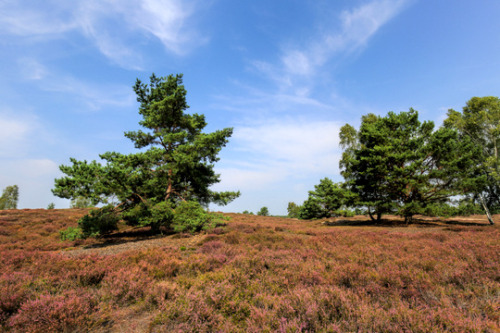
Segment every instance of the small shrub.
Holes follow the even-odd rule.
[[[7,319],[18,311],[21,306],[29,297],[30,291],[26,288],[24,288],[23,283],[29,280],[30,276],[26,273],[22,272],[7,272],[0,275],[0,331],[1,329],[1,324]]]
[[[84,208],[88,208],[93,207],[92,201],[89,199],[81,196],[71,200],[70,207],[73,208],[77,208],[81,209]]]
[[[262,216],[269,216],[269,211],[267,207],[262,207],[257,214],[257,215]]]
[[[355,211],[354,211],[347,209],[341,209],[336,211],[336,215],[343,217],[354,217],[356,215]]]
[[[465,202],[460,202],[459,207],[458,205],[456,215],[461,216],[467,216],[477,214],[484,214],[484,211],[481,205],[475,204],[471,202],[463,201]],[[496,211],[494,207],[489,207],[491,212],[495,215]]]
[[[76,240],[77,239],[82,239],[83,237],[82,229],[73,227],[68,227],[67,229],[59,231],[60,235],[60,239],[63,241],[67,240],[72,241]]]
[[[55,204],[54,203],[50,203],[47,207],[48,210],[54,209],[55,208]]]
[[[90,211],[90,213],[79,220],[78,219],[78,224],[82,231],[82,235],[84,238],[91,237],[97,237],[115,230],[117,230],[117,224],[119,220],[119,216],[118,215],[112,206],[106,206],[99,209],[94,210]]]
[[[172,207],[171,203],[164,201],[151,206],[147,206],[143,204],[137,205],[131,209],[123,213],[121,217],[125,221],[127,225],[138,226],[147,226],[151,227],[155,231],[159,231],[161,226],[169,227],[172,222],[174,213]]]
[[[457,215],[457,207],[451,205],[447,203],[434,203],[427,205],[422,211],[423,215],[428,216],[434,217],[438,216],[443,217],[448,217]]]
[[[9,321],[9,325],[17,332],[67,332],[84,331],[92,325],[93,321],[92,317],[96,311],[96,302],[91,296],[78,294],[74,291],[70,291],[65,295],[51,295],[49,294],[41,295],[36,299],[30,300],[24,303],[19,310]]]
[[[170,226],[174,218],[174,212],[169,202],[164,201],[155,205],[149,210],[150,212],[149,216],[141,221],[141,225],[146,225],[150,226],[154,230],[159,230],[160,226]]]
[[[354,214],[357,215],[367,215],[368,213],[366,209],[364,208],[363,208],[358,207],[354,208]]]
[[[442,217],[461,216],[467,216],[477,214],[484,214],[483,208],[479,205],[467,200],[463,200],[457,205],[446,203],[440,203],[438,202],[430,204],[425,207],[422,212],[423,215],[434,217],[438,216]]]
[[[172,227],[175,232],[188,232],[192,233],[204,230],[213,229],[218,222],[225,218],[223,218],[222,214],[208,213],[203,208],[198,202],[192,201],[186,201],[181,203],[176,207],[172,222]]]

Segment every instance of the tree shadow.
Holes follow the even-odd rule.
[[[82,248],[87,249],[103,248],[129,243],[136,243],[144,241],[159,239],[175,234],[172,230],[162,229],[159,231],[155,231],[148,228],[142,228],[138,229],[126,230],[110,234],[103,235],[102,237],[98,238],[98,243],[94,243],[85,246]]]
[[[363,227],[398,227],[405,226],[404,221],[401,221],[389,219],[382,219],[378,221],[374,221],[369,218],[364,219],[360,219],[352,220],[344,219],[332,220],[328,220],[321,222],[325,225],[330,226],[342,226]]]
[[[482,227],[489,226],[489,224],[475,221],[466,221],[455,219],[432,218],[428,217],[414,217],[411,223],[405,223],[404,218],[395,217],[383,218],[379,221],[374,221],[369,218],[364,218],[360,219],[359,217],[355,219],[343,218],[332,220],[328,220],[321,222],[325,225],[330,226],[342,226],[365,227],[408,227],[427,228],[449,226],[459,226]]]
[[[488,223],[483,223],[467,221],[451,220],[446,220],[442,222],[448,225],[467,226],[492,226]]]

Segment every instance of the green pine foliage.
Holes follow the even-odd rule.
[[[60,238],[63,241],[69,240],[67,241],[75,241],[75,240],[84,238],[81,228],[69,227],[65,229],[60,231],[59,230]]]
[[[476,165],[475,161],[478,155],[478,149],[468,137],[460,137],[456,130],[442,127],[435,131],[433,122],[427,121],[422,123],[418,119],[418,112],[410,108],[409,112],[394,113],[390,112],[384,117],[371,114],[363,117],[359,132],[349,125],[344,126],[340,133],[341,144],[345,150],[339,165],[348,186],[358,197],[358,205],[367,207],[371,217],[376,214],[378,220],[383,213],[393,212],[405,217],[406,222],[410,222],[413,215],[422,213],[427,206],[434,202],[442,202],[455,195],[464,194],[471,178],[475,176]]]
[[[257,213],[258,216],[269,216],[269,212],[268,207],[265,207],[265,206],[261,208]]]
[[[132,141],[139,152],[126,155],[116,152],[107,152],[99,156],[105,163],[81,161],[71,158],[72,165],[59,167],[66,176],[55,180],[55,187],[52,191],[58,197],[73,199],[81,197],[96,205],[100,203],[108,204],[113,200],[118,202],[113,211],[130,225],[147,226],[157,229],[162,226],[170,226],[177,206],[186,201],[193,202],[205,206],[212,202],[224,205],[238,197],[240,192],[213,192],[210,187],[219,182],[219,175],[214,172],[214,163],[220,160],[217,156],[232,134],[232,128],[227,128],[210,133],[202,132],[206,125],[204,115],[184,113],[189,107],[186,101],[186,91],[182,82],[182,75],[170,75],[166,77],[157,77],[153,74],[148,85],[138,80],[133,87],[140,105],[139,109],[141,130],[126,132],[125,136]],[[101,216],[89,215],[85,225],[92,223],[100,224]],[[96,227],[101,232],[114,229],[103,225],[103,229]],[[95,229],[91,228],[85,235],[93,234]],[[198,207],[190,206],[197,211]],[[102,214],[107,217],[108,211]]]
[[[355,196],[350,190],[346,189],[344,185],[340,183],[335,183],[329,178],[320,179],[320,183],[315,186],[315,191],[309,191],[308,198],[299,209],[298,217],[302,219],[309,219],[324,218],[328,217],[350,215],[344,208],[346,207],[354,200]]]
[[[82,238],[93,237],[98,237],[112,231],[117,230],[117,225],[120,218],[116,210],[110,204],[99,209],[91,210],[88,215],[85,216],[78,220],[78,225],[82,232]]]
[[[301,219],[311,219],[323,217],[323,212],[321,208],[317,199],[309,197],[307,200],[305,200],[301,207],[299,211],[298,217]]]
[[[446,202],[439,203],[439,202],[432,203],[426,206],[422,213],[422,214],[426,216],[441,217],[466,216],[483,213],[483,208],[472,200],[468,199],[464,199],[457,204],[453,204]]]
[[[222,214],[207,212],[197,201],[187,201],[179,204],[175,209],[175,214],[173,214],[172,227],[175,232],[185,232],[194,233],[203,230],[209,230],[214,228],[217,224],[222,223],[226,220]]]

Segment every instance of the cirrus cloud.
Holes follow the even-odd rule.
[[[196,11],[196,0],[187,1],[173,0],[125,0],[121,1],[105,0],[79,0],[68,2],[49,0],[50,6],[45,2],[41,5],[38,1],[26,0],[7,0],[0,3],[0,21],[1,35],[6,35],[22,37],[31,37],[37,42],[49,39],[68,37],[70,33],[77,33],[93,42],[102,54],[122,67],[133,69],[141,69],[142,55],[135,46],[144,41],[144,37],[155,39],[162,43],[166,50],[177,55],[182,55],[192,48],[206,42],[206,38],[197,33],[193,26],[193,16]],[[189,18],[190,24],[185,24]]]

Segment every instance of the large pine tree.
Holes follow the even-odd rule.
[[[345,125],[340,131],[341,143],[345,150],[340,165],[344,177],[351,190],[358,195],[361,205],[366,206],[380,217],[384,213],[395,212],[405,217],[406,222],[410,222],[413,215],[420,213],[429,203],[445,201],[451,196],[463,193],[468,178],[474,174],[474,159],[479,152],[469,138],[460,138],[456,130],[445,128],[434,129],[434,123],[429,121],[421,123],[418,119],[418,112],[410,108],[409,112],[394,113],[390,112],[384,117],[372,115],[363,116],[359,132],[349,125]]]
[[[105,163],[81,161],[71,158],[72,165],[68,166],[61,165],[60,169],[66,176],[55,180],[54,194],[59,197],[72,199],[82,197],[90,199],[93,204],[108,203],[112,200],[118,201],[113,210],[123,214],[129,222],[147,225],[155,211],[151,209],[159,204],[174,208],[181,202],[195,201],[202,205],[206,205],[211,202],[225,204],[237,197],[240,192],[215,192],[210,190],[210,186],[219,182],[219,175],[214,172],[214,163],[219,160],[217,155],[226,144],[232,133],[232,128],[227,128],[210,133],[203,133],[206,124],[204,115],[184,113],[188,108],[186,101],[186,90],[182,83],[182,75],[170,75],[166,77],[158,77],[153,74],[150,78],[150,84],[144,84],[139,79],[133,87],[140,105],[139,110],[142,119],[139,123],[144,129],[125,133],[126,137],[133,141],[135,147],[142,150],[134,154],[125,155],[117,152],[107,152],[99,156]]]

